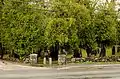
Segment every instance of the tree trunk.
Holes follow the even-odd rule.
[[[92,50],[92,48],[91,47],[87,45],[86,49],[87,57],[90,57]]]
[[[101,44],[101,48],[100,57],[105,57],[106,55],[106,49],[104,44]]]
[[[56,41],[55,46],[51,46],[50,51],[50,56],[51,56],[53,60],[58,60],[59,47],[59,42],[57,42]]]
[[[115,46],[113,46],[112,49],[112,55],[115,55]]]

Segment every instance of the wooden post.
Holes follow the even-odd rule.
[[[46,65],[46,57],[44,57],[43,62],[44,65]]]
[[[52,63],[52,58],[49,58],[49,64],[51,67]]]

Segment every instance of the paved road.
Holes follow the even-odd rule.
[[[32,68],[28,67],[27,69],[27,67],[25,68],[21,67],[23,68],[17,68],[15,69],[13,68],[9,70],[8,68],[8,70],[2,69],[0,71],[0,79],[120,79],[120,65],[101,65],[103,66],[99,65],[76,65],[78,66],[73,66],[61,68],[49,68],[45,69],[39,68]]]

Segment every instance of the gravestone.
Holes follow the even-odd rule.
[[[66,55],[64,54],[60,55],[58,55],[58,63],[59,65],[64,64],[66,64]]]
[[[37,64],[37,54],[30,54],[30,62],[33,66],[33,64]]]
[[[73,64],[75,62],[75,58],[72,58],[71,61]]]
[[[112,48],[112,55],[115,55],[120,52],[120,46],[118,45],[114,45]]]
[[[117,51],[118,45],[115,45],[115,53],[117,53]]]

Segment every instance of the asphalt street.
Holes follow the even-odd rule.
[[[18,68],[14,69],[14,65],[12,69],[1,69],[0,72],[0,79],[120,79],[120,65],[116,64],[118,65],[82,65],[70,66],[69,68],[69,66],[61,68],[48,68],[44,69],[40,68],[27,68],[21,67],[23,68]]]

